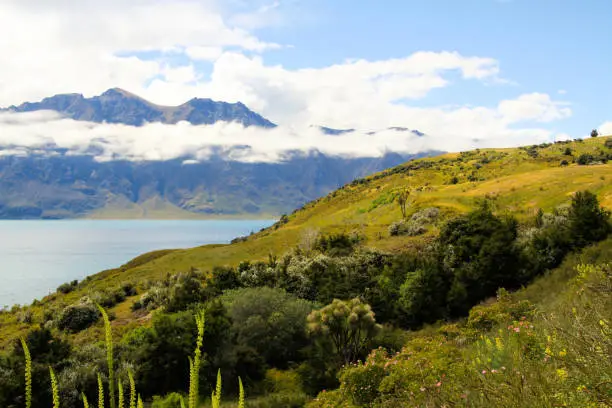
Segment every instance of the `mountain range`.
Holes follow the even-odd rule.
[[[0,155],[0,218],[20,219],[27,218],[66,218],[89,217],[114,218],[186,218],[206,216],[277,216],[291,211],[357,178],[395,166],[412,158],[426,155],[406,155],[390,152],[380,157],[350,158],[326,155],[319,152],[294,152],[280,163],[245,163],[214,155],[206,161],[191,161],[184,158],[161,161],[130,161],[126,160],[98,161],[91,155],[75,155],[56,148],[51,154]],[[277,126],[241,103],[229,103],[196,98],[178,106],[158,106],[122,89],[113,88],[98,96],[87,98],[80,94],[62,94],[0,110],[4,112],[28,112],[51,110],[71,119],[99,123],[117,123],[136,127],[155,122],[170,124],[186,121],[194,125],[213,124],[219,122],[236,122],[248,127],[272,128]],[[331,136],[355,131],[351,129],[340,130],[319,126],[322,132]],[[419,136],[424,135],[417,131],[410,131]]]

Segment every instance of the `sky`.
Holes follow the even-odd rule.
[[[12,117],[0,115],[0,143],[8,155],[19,144],[32,148],[51,143],[79,153],[101,140],[105,154],[99,158],[119,157],[137,160],[169,158],[167,151],[204,158],[214,147],[242,146],[258,134],[250,152],[238,149],[241,160],[280,160],[282,149],[318,149],[334,155],[375,156],[390,150],[413,152],[431,149],[453,151],[479,147],[503,147],[587,136],[593,128],[612,135],[612,82],[609,77],[612,55],[608,20],[612,17],[612,2],[603,0],[114,0],[2,0],[0,6],[0,107],[74,91],[91,97],[113,87],[120,87],[161,105],[176,105],[197,97],[242,103],[281,126],[273,131],[246,129],[228,123],[208,127],[148,125],[148,130],[119,126],[83,124],[46,114]],[[335,139],[312,130],[311,124],[359,130]],[[397,125],[427,133],[425,138],[384,129]]]

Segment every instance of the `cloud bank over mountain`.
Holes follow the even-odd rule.
[[[417,51],[398,58],[350,59],[315,67],[291,67],[269,62],[270,52],[281,53],[292,45],[263,40],[258,34],[260,29],[285,23],[291,16],[290,6],[283,2],[221,2],[210,0],[190,0],[80,1],[76,3],[64,0],[54,2],[6,0],[0,4],[0,51],[7,57],[0,66],[0,106],[7,106],[66,92],[78,92],[90,97],[112,87],[121,87],[161,105],[178,104],[194,97],[205,97],[228,102],[241,102],[281,127],[273,131],[245,130],[226,124],[208,127],[179,126],[175,129],[151,124],[146,130],[104,125],[85,125],[50,117],[27,116],[20,119],[3,119],[3,139],[12,140],[15,132],[22,132],[25,140],[57,140],[68,144],[67,132],[77,151],[103,135],[105,152],[101,157],[162,157],[187,151],[203,157],[208,149],[215,146],[238,146],[246,142],[251,146],[250,160],[278,160],[280,148],[308,150],[313,148],[345,155],[375,155],[387,149],[412,151],[424,149],[455,150],[494,145],[504,146],[553,139],[558,135],[553,123],[572,116],[571,104],[548,94],[521,89],[513,98],[498,99],[495,103],[432,103],[428,100],[437,90],[454,87],[481,89],[515,86],[503,77],[500,62],[494,58],[446,51]],[[338,128],[355,128],[364,132],[396,126],[417,129],[429,135],[425,140],[396,132],[380,132],[372,138],[356,132],[333,140],[308,128],[314,124]]]
[[[139,127],[116,124],[96,123],[67,119],[52,111],[38,111],[25,113],[0,112],[0,155],[22,155],[33,154],[50,155],[61,154],[94,156],[98,161],[121,160],[135,161],[183,159],[190,160],[207,160],[214,156],[238,162],[280,162],[296,155],[317,152],[330,156],[351,158],[364,157],[380,157],[390,152],[412,154],[436,150],[455,151],[478,147],[511,145],[546,140],[550,136],[545,132],[539,133],[535,130],[524,131],[520,139],[517,130],[510,137],[487,138],[483,140],[466,135],[458,138],[454,132],[419,135],[402,128],[357,130],[336,135],[328,134],[318,127],[301,127],[279,126],[271,129],[253,126],[245,127],[238,123],[218,122],[212,125],[193,125],[185,121],[174,124],[149,123]]]

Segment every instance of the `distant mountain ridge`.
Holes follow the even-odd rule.
[[[101,123],[118,123],[134,126],[141,126],[147,123],[156,122],[168,124],[175,124],[181,121],[186,121],[194,125],[213,124],[220,121],[237,122],[247,126],[257,126],[267,128],[274,128],[275,124],[258,114],[252,111],[241,102],[234,103],[220,102],[209,99],[194,98],[185,103],[178,106],[162,106],[154,104],[138,96],[119,88],[112,88],[98,96],[86,98],[81,94],[74,93],[57,95],[46,98],[39,102],[26,102],[0,111],[21,112],[28,112],[44,110],[53,110],[71,119]]]
[[[233,160],[221,151],[214,153],[208,160],[198,161],[185,157],[162,161],[140,161],[116,160],[99,162],[93,157],[99,153],[94,146],[79,155],[73,155],[64,148],[47,146],[42,149],[16,154],[0,155],[0,219],[97,217],[102,218],[190,218],[202,216],[267,216],[287,213],[355,179],[396,166],[408,160],[434,153],[430,152],[408,155],[390,151],[380,157],[352,158],[326,155],[316,150],[287,152],[286,159],[276,163],[248,163]],[[100,123],[116,123],[132,126],[142,126],[148,123],[175,124],[183,120],[195,125],[210,125],[220,121],[271,129],[277,126],[239,102],[231,103],[195,98],[179,106],[159,106],[119,88],[114,88],[89,99],[80,94],[62,94],[0,110],[6,112],[27,112],[53,110],[70,119]],[[338,129],[316,126],[323,133],[332,138],[357,131],[353,129]],[[387,128],[380,131],[390,130],[424,136],[420,132],[403,128]],[[365,141],[377,132],[359,134]]]

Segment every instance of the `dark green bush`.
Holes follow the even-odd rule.
[[[57,327],[61,330],[65,330],[71,332],[77,332],[83,330],[96,323],[100,317],[100,314],[97,308],[92,304],[82,303],[84,304],[78,304],[67,306],[62,312],[57,322]]]

